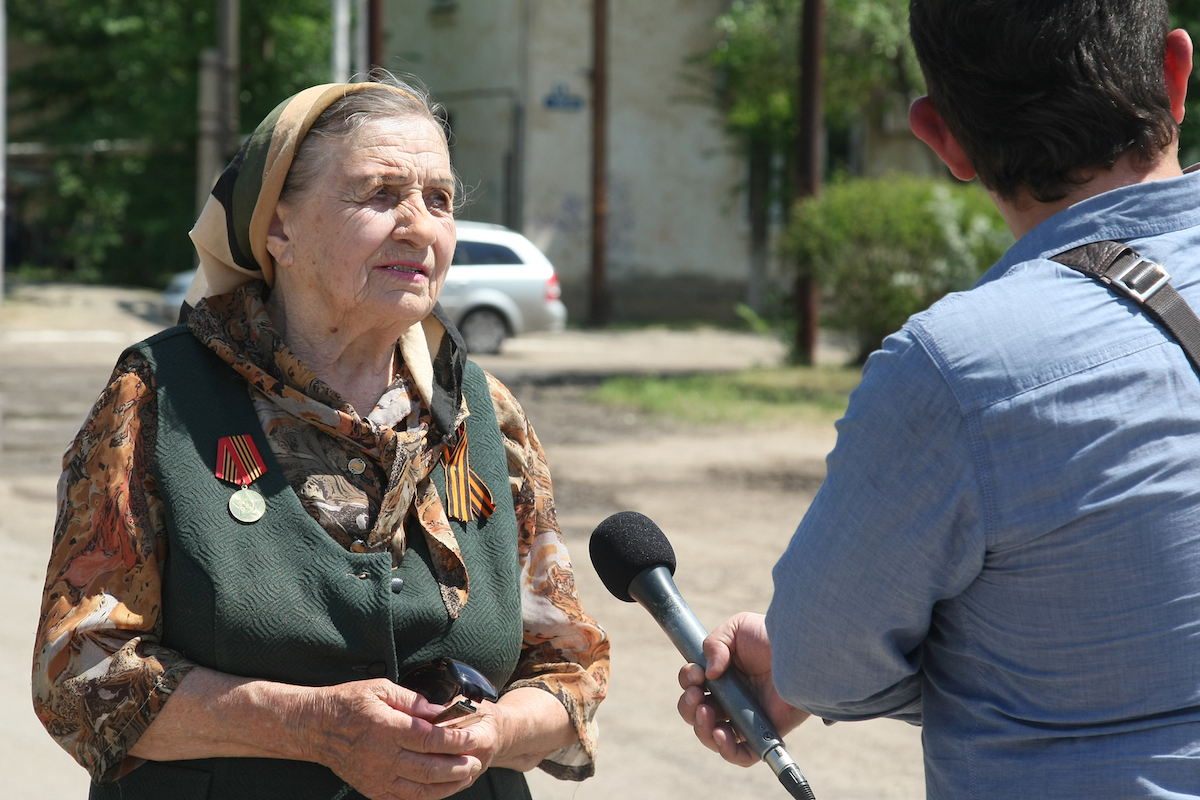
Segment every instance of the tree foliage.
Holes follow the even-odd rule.
[[[17,210],[24,225],[48,232],[39,259],[78,278],[155,285],[192,262],[186,233],[194,220],[199,52],[216,44],[215,0],[38,0],[8,6],[9,35],[27,45],[40,57],[10,76],[12,139],[47,144],[51,158],[14,163],[14,172],[25,179],[16,189]],[[243,132],[250,129],[285,96],[328,77],[330,8],[327,0],[260,0],[240,4],[241,116]]]
[[[725,114],[728,131],[736,136],[770,141],[782,148],[790,147],[796,136],[799,75],[799,28],[803,0],[736,0],[714,23],[720,38],[706,59],[716,74],[716,104]],[[827,126],[844,129],[857,122],[864,109],[885,110],[895,103],[905,107],[915,94],[923,91],[923,82],[908,40],[908,0],[826,0],[823,101]]]
[[[1012,237],[991,200],[977,183],[963,184],[942,179],[895,174],[882,179],[841,179],[826,187],[821,196],[798,203],[781,244],[785,255],[820,277],[827,326],[855,333],[860,351],[860,361],[879,346],[885,336],[900,328],[909,316],[924,309],[948,292],[968,289],[1012,244]]]

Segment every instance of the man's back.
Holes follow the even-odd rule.
[[[1167,267],[1184,296],[1200,309],[1200,222],[1193,199],[1200,190],[1200,175],[1120,190],[1088,200],[1035,229],[971,292],[952,296],[915,318],[869,362],[829,460],[829,477],[776,570],[776,594],[768,618],[779,690],[784,699],[829,718],[922,715],[930,798],[957,798],[997,791],[1029,797],[1200,796],[1200,675],[1200,379],[1177,346],[1141,312],[1089,278],[1041,258],[1097,238],[1120,238]]]
[[[1177,149],[1194,49],[1186,31],[1170,30],[1167,0],[910,0],[910,31],[929,93],[910,107],[911,127],[959,180],[980,179],[1019,243],[973,291],[946,299],[913,319],[872,356],[840,427],[824,485],[774,572],[775,596],[766,619],[741,614],[708,637],[710,679],[730,656],[751,675],[766,675],[763,641],[770,640],[773,689],[760,690],[784,729],[803,718],[776,698],[832,719],[890,716],[923,723],[928,796],[945,800],[992,795],[1045,798],[1200,797],[1200,379],[1178,345],[1131,302],[1047,257],[1093,241],[1122,240],[1166,266],[1183,296],[1200,309],[1200,175],[1181,176]],[[745,758],[702,707],[695,669],[687,671],[681,713],[702,740],[733,762]]]

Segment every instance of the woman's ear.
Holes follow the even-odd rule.
[[[933,106],[928,97],[919,97],[910,108],[910,125],[915,135],[930,147],[947,166],[955,177],[964,181],[971,181],[977,174],[962,148],[948,128],[943,118]]]
[[[277,268],[290,266],[293,259],[292,243],[285,229],[284,218],[286,211],[281,216],[281,208],[277,204],[269,225],[266,240],[266,248],[273,259]]]

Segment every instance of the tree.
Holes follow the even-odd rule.
[[[45,144],[51,160],[31,165],[36,178],[17,190],[22,224],[48,231],[44,260],[60,272],[82,279],[160,286],[169,274],[192,265],[192,253],[186,233],[194,221],[195,147],[197,136],[197,87],[200,50],[216,45],[214,0],[40,0],[9,5],[9,33],[41,55],[34,63],[10,75],[12,128],[24,140]],[[241,117],[251,127],[282,99],[301,88],[328,79],[330,7],[326,0],[259,0],[241,5]]]
[[[747,194],[751,220],[752,280],[747,296],[761,313],[762,287],[754,285],[765,272],[768,243],[768,220],[772,204],[789,205],[795,140],[797,135],[798,45],[799,18],[804,0],[737,0],[714,22],[719,39],[705,60],[713,71],[716,104],[724,116],[726,129],[746,154],[748,165]],[[896,104],[905,107],[924,86],[909,43],[907,29],[907,0],[826,0],[826,37],[823,62],[825,78],[823,101],[827,129],[844,137],[867,109],[879,114]]]
[[[859,347],[858,364],[880,346],[885,336],[900,328],[909,316],[926,308],[948,292],[966,290],[1010,247],[1013,239],[997,209],[979,183],[964,184],[943,179],[899,174],[880,179],[836,179],[820,196],[798,203],[780,244],[786,256],[802,268],[819,271],[826,293],[827,320],[833,328],[854,333]]]

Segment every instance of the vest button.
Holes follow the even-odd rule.
[[[399,594],[402,590],[404,586],[404,578],[396,577],[391,579],[391,590],[393,594]]]
[[[374,678],[384,678],[387,674],[387,665],[383,662],[374,662],[367,667],[368,674]]]

